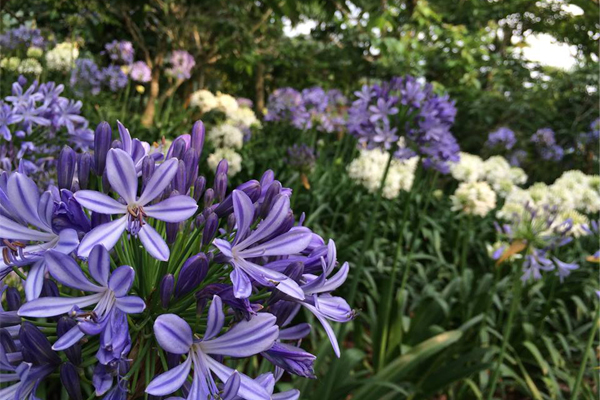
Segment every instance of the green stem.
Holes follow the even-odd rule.
[[[520,302],[522,287],[522,283],[520,280],[520,268],[513,272],[514,275],[513,280],[513,290],[510,310],[503,334],[503,339],[497,363],[491,378],[491,385],[488,393],[487,400],[492,400],[493,398],[500,372],[501,367],[503,362],[510,337],[514,318],[519,306]]]
[[[587,364],[587,360],[595,338],[600,322],[600,305],[597,305],[596,310],[595,318],[593,324],[586,346],[584,350],[583,357],[581,363],[572,391],[571,400],[577,400],[579,392]]]

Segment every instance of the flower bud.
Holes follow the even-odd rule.
[[[271,208],[271,205],[275,196],[279,195],[282,186],[279,181],[274,181],[268,188],[265,195],[264,199],[260,207],[259,212],[259,216],[263,218],[267,216]]]
[[[102,188],[104,193],[109,193],[111,190],[111,186],[106,173],[105,175],[102,175]]]
[[[78,173],[79,189],[84,190],[88,188],[90,173],[92,162],[92,158],[91,154],[86,152],[80,155],[78,162]]]
[[[17,83],[18,81],[19,85],[23,87],[24,86],[27,84],[27,78],[25,76],[21,75],[20,74],[18,78],[17,79]]]
[[[215,173],[215,175],[218,175],[220,173],[228,174],[228,162],[226,159],[222,159],[218,164]]]
[[[164,309],[167,309],[173,292],[174,286],[174,276],[171,274],[167,274],[162,278],[160,285],[160,296],[161,304]]]
[[[214,200],[214,190],[210,188],[207,188],[204,194],[204,207],[207,208],[211,206],[213,204]]]
[[[316,358],[314,355],[305,351],[300,348],[287,344],[276,342],[271,348],[261,354],[273,364],[292,374],[308,378],[315,378],[313,365]]]
[[[11,353],[15,353],[19,350],[18,349],[11,335],[8,330],[4,328],[0,328],[0,348],[4,353],[5,354]]]
[[[203,147],[205,138],[205,128],[203,123],[200,119],[194,123],[192,130],[191,139],[191,147],[196,150],[198,156],[202,154]]]
[[[64,316],[58,320],[57,327],[57,336],[60,338],[68,332],[74,327],[77,326],[77,322],[74,319]],[[64,351],[67,357],[73,364],[77,365],[81,364],[82,360],[81,351],[81,344],[77,343],[65,350]]]
[[[6,296],[7,310],[10,311],[16,311],[20,308],[21,304],[21,298],[19,293],[17,289],[13,287],[8,287],[6,290]]]
[[[59,290],[57,285],[53,280],[49,279],[44,279],[41,292],[40,297],[59,297]]]
[[[235,213],[234,215],[233,213],[229,215],[227,219],[227,233],[231,233],[235,227],[236,222]]]
[[[92,229],[102,224],[110,222],[110,215],[106,214],[96,213],[98,212],[92,212],[91,215],[91,227]]]
[[[250,198],[253,203],[260,197],[261,191],[261,187],[258,181],[252,180],[239,185],[236,189],[244,192]],[[227,215],[232,212],[233,208],[233,200],[231,192],[217,207],[214,212],[220,217]]]
[[[214,183],[214,189],[216,197],[219,202],[222,202],[225,197],[226,192],[227,188],[227,183],[228,181],[227,174],[222,172],[220,172],[216,175]]]
[[[205,216],[202,213],[198,215],[195,220],[195,225],[196,229],[200,228],[204,225],[206,220]]]
[[[21,344],[28,354],[33,359],[27,359],[24,361],[33,363],[37,365],[42,364],[56,364],[60,363],[60,357],[53,351],[50,343],[46,337],[46,335],[39,330],[36,326],[29,322],[24,321],[21,326],[19,333],[19,337]]]
[[[111,145],[112,133],[110,126],[106,121],[99,123],[95,131],[94,142],[94,164],[95,170],[97,175],[103,175],[105,170],[107,155]]]
[[[274,179],[274,172],[271,170],[266,170],[261,177],[260,181],[261,187],[265,187],[272,183]]]
[[[174,178],[172,182],[173,188],[175,190],[182,194],[187,194],[187,186],[186,188],[187,181],[185,165],[183,161],[179,161],[177,171]]]
[[[202,245],[205,246],[212,242],[217,230],[218,226],[218,217],[213,211],[207,218],[204,227],[202,239]]]
[[[184,264],[179,274],[174,293],[176,298],[180,298],[187,294],[199,285],[206,276],[208,271],[208,259],[204,253],[200,253],[189,258]]]
[[[193,195],[194,199],[198,202],[204,192],[206,185],[206,178],[203,176],[199,176],[195,181],[194,186],[194,190]]]
[[[156,165],[155,161],[152,157],[147,156],[145,156],[142,162],[142,190],[146,187],[147,183],[150,179],[154,173],[156,167],[154,166]]]
[[[67,362],[61,365],[60,370],[60,379],[62,384],[69,396],[70,400],[84,400],[81,392],[80,379],[77,369],[72,363]]]
[[[119,149],[123,150],[123,144],[120,140],[116,139],[112,142],[111,147],[111,148],[115,149]]]
[[[174,157],[180,160],[182,159],[187,147],[187,144],[184,138],[180,136],[173,141],[171,145],[171,148],[169,149],[170,157]]]
[[[186,185],[186,192],[192,185],[196,179],[198,174],[198,169],[199,165],[198,164],[199,158],[198,154],[194,148],[189,148],[185,153],[183,159],[185,166],[187,180]]]
[[[71,190],[72,183],[75,170],[76,160],[76,155],[74,151],[68,146],[64,146],[59,155],[57,165],[57,177],[58,185],[59,189],[64,189]]]

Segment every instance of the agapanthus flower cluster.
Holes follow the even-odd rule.
[[[62,42],[57,45],[46,53],[46,64],[49,70],[54,71],[66,72],[71,70],[75,66],[75,62],[79,56],[79,50],[77,44],[70,42]]]
[[[0,173],[0,223],[3,227],[0,268],[0,296],[6,292],[4,304],[0,303],[0,381],[9,384],[0,389],[1,399],[34,399],[37,389],[44,381],[59,378],[71,398],[82,398],[83,389],[108,399],[138,398],[146,395],[193,399],[297,399],[300,393],[294,389],[275,394],[275,383],[286,373],[315,379],[313,364],[316,357],[298,346],[313,327],[307,323],[293,324],[301,309],[313,315],[326,333],[337,357],[341,352],[330,322],[348,322],[355,314],[344,299],[331,294],[347,280],[349,264],[338,265],[334,241],[326,241],[303,225],[304,216],[297,221],[290,207],[291,190],[283,187],[271,171],[228,192],[227,161],[219,161],[212,185],[198,173],[200,155],[204,145],[204,126],[199,120],[190,133],[176,138],[166,153],[132,137],[124,126],[118,122],[119,139],[113,141],[112,129],[105,121],[96,128],[93,153],[75,154],[71,148],[63,149],[57,168],[58,183],[44,192],[22,171]],[[258,376],[256,358],[267,360]],[[22,291],[19,280],[10,278],[16,273],[24,280]]]
[[[21,60],[16,70],[19,74],[30,75],[37,77],[43,72],[43,67],[37,59],[33,58],[26,58]]]
[[[106,44],[105,45],[105,51],[108,55],[110,59],[113,63],[124,65],[129,65],[133,63],[134,59],[135,52],[132,43],[128,41],[123,41],[114,40]]]
[[[470,183],[480,181],[485,181],[491,186],[498,196],[505,197],[512,192],[514,188],[524,184],[527,180],[527,174],[520,168],[511,166],[508,161],[501,156],[493,156],[484,161],[481,157],[472,154],[461,152],[459,161],[450,165],[450,173],[457,181]]]
[[[579,268],[578,263],[561,261],[556,255],[556,250],[570,243],[573,239],[568,235],[574,225],[570,219],[560,221],[557,208],[549,205],[535,206],[526,202],[520,213],[513,213],[508,224],[498,225],[496,227],[501,240],[507,243],[519,243],[523,246],[522,250],[524,259],[521,280],[524,282],[542,279],[542,272],[546,273],[553,272],[562,282],[575,270]],[[509,246],[499,246],[492,257],[498,260],[508,250]]]
[[[128,77],[123,68],[117,65],[113,64],[101,69],[92,59],[82,58],[75,61],[75,67],[71,70],[70,83],[73,88],[81,95],[88,93],[96,95],[104,88],[114,92],[124,88],[128,82]]]
[[[456,190],[450,197],[452,204],[452,210],[457,211],[469,215],[475,215],[483,217],[496,207],[496,194],[487,182],[480,181],[478,182],[461,182]]]
[[[184,50],[176,50],[171,53],[169,60],[170,67],[166,70],[167,75],[179,80],[186,80],[191,78],[191,72],[195,65],[195,60],[191,54]]]
[[[381,149],[375,149],[370,150],[364,149],[360,151],[360,155],[349,164],[347,168],[348,176],[366,188],[369,192],[374,193],[379,190],[387,162],[389,158],[388,154]],[[382,194],[385,198],[390,199],[397,198],[401,191],[410,191],[413,183],[416,169],[418,162],[418,157],[413,157],[409,159],[393,159],[390,166],[383,188]]]
[[[338,90],[332,90],[326,91],[320,87],[313,87],[304,89],[300,92],[292,88],[281,88],[274,91],[268,98],[266,121],[285,121],[290,123],[297,128],[305,130],[314,128],[319,131],[328,133],[339,132],[345,129],[345,121],[347,98]]]
[[[290,166],[302,172],[306,173],[310,172],[313,168],[315,164],[316,160],[316,155],[314,149],[309,146],[305,144],[295,144],[287,149],[287,156],[286,160]]]
[[[450,130],[454,122],[456,111],[454,104],[448,97],[435,94],[430,84],[423,84],[412,76],[396,77],[379,85],[363,86],[362,90],[355,92],[356,99],[348,111],[348,131],[358,138],[360,144],[368,149],[381,148],[387,151],[396,151],[396,157],[403,159],[417,155],[422,156],[424,167],[432,167],[443,173],[448,173],[450,164],[459,160],[459,146]],[[398,142],[402,137],[407,146],[398,148]]]
[[[142,83],[146,83],[151,81],[152,77],[152,72],[149,66],[143,61],[137,61],[130,65],[129,71],[129,75],[132,80],[136,82]]]
[[[501,127],[496,130],[490,133],[486,142],[486,146],[491,148],[495,148],[499,147],[508,150],[512,149],[515,145],[517,141],[514,132],[510,129],[506,127]]]
[[[561,146],[557,144],[554,131],[549,128],[542,128],[537,131],[531,136],[530,140],[535,147],[537,152],[544,160],[555,161],[559,161],[563,158],[564,150]]]
[[[29,27],[24,24],[16,28],[11,29],[0,35],[0,48],[7,50],[13,50],[22,47],[27,48],[32,47],[36,47],[40,48],[44,47],[45,41],[41,33],[40,29]]]

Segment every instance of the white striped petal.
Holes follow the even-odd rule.
[[[127,210],[127,206],[104,194],[99,192],[88,190],[80,190],[75,193],[74,196],[78,203],[85,208],[101,214],[124,214]]]

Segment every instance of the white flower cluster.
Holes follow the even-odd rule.
[[[577,237],[585,233],[583,228],[588,222],[587,214],[597,214],[600,210],[600,175],[587,175],[580,171],[573,170],[566,172],[552,184],[537,183],[526,189],[517,188],[509,194],[502,208],[498,211],[497,216],[502,219],[509,219],[524,213],[526,204],[537,209],[548,207],[557,208],[558,216],[554,223],[555,227],[570,219],[573,225],[569,233]]]
[[[19,67],[21,60],[17,57],[11,57],[7,58],[3,58],[0,62],[0,68],[5,69],[9,71],[16,72]]]
[[[260,127],[260,122],[251,108],[247,107],[238,107],[235,111],[231,111],[225,115],[227,115],[227,121],[225,122],[243,128],[249,128],[253,126]]]
[[[79,50],[76,44],[69,42],[63,42],[58,44],[51,50],[46,53],[46,62],[48,69],[55,71],[70,71],[79,55]]]
[[[207,160],[209,167],[214,170],[218,165],[221,160],[226,159],[228,163],[228,176],[232,177],[241,171],[242,157],[232,149],[228,148],[220,148],[210,155]]]
[[[235,126],[228,123],[224,123],[210,129],[208,132],[207,137],[215,147],[220,148],[224,147],[229,148],[241,149],[243,145],[244,134],[240,129]]]
[[[210,91],[206,90],[199,90],[191,94],[190,101],[190,107],[195,108],[199,108],[202,113],[205,113],[212,110],[216,108],[218,104],[215,96]]]
[[[21,74],[30,74],[38,76],[43,72],[43,68],[39,61],[33,58],[27,58],[20,61],[20,63],[17,68],[17,72]]]
[[[365,187],[369,192],[374,193],[378,191],[385,169],[389,155],[380,149],[367,150],[363,149],[360,153],[359,157],[355,159],[348,165],[347,170],[349,177]],[[394,159],[391,164],[382,194],[385,198],[392,199],[397,197],[401,191],[409,191],[413,184],[415,172],[418,161],[418,156],[407,160],[400,160]]]
[[[481,157],[467,153],[460,152],[460,161],[451,166],[451,173],[454,178],[462,182],[471,182],[484,181],[488,183],[499,196],[504,197],[511,193],[516,186],[524,184],[527,180],[527,176],[523,169],[516,167],[511,167],[507,160],[501,156],[494,156],[484,161]]]
[[[485,216],[496,207],[496,194],[490,185],[484,181],[478,181],[474,182],[461,182],[453,195],[450,196],[453,211],[459,211],[469,215]]]

